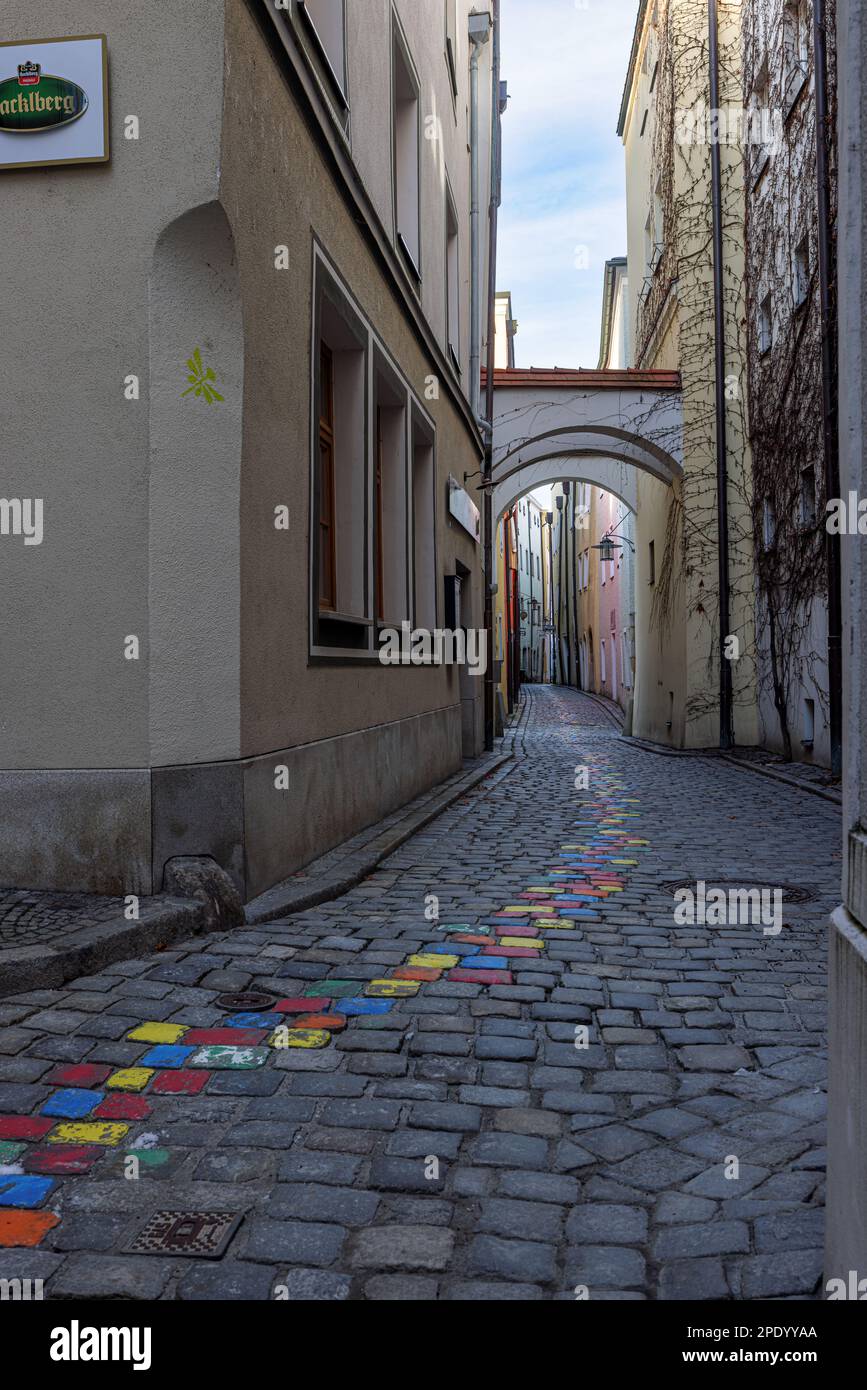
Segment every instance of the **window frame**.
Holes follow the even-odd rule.
[[[413,282],[416,293],[420,292],[422,277],[422,138],[421,81],[396,10],[392,9],[391,48],[391,134],[392,190],[394,237],[401,259]],[[414,94],[416,134],[415,149],[416,189],[416,219],[417,261],[401,227],[398,186],[399,181],[398,158],[398,110],[396,58],[398,53]]]
[[[445,283],[446,307],[446,351],[459,378],[463,371],[461,360],[461,278],[460,223],[449,177],[446,172],[445,179]],[[452,282],[451,248],[454,242],[455,248],[454,286]],[[452,321],[452,300],[454,296],[454,325]],[[452,219],[454,231],[450,230]]]
[[[341,6],[342,62],[343,71],[341,75],[336,68],[315,20],[309,8],[308,0],[296,0],[296,13],[299,17],[302,31],[310,40],[317,59],[317,67],[322,67],[330,94],[334,97],[344,120],[348,116],[350,109],[348,74],[346,0],[338,0]]]

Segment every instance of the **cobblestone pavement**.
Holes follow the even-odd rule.
[[[529,712],[514,760],[417,835],[344,899],[266,926],[207,938],[46,991],[0,1001],[0,1277],[43,1278],[46,1297],[229,1299],[573,1299],[806,1298],[818,1296],[822,1241],[825,916],[838,899],[839,811],[817,798],[714,760],[665,758],[622,743],[600,707],[569,690],[529,689]],[[757,925],[675,924],[671,884],[698,881],[800,885],[815,900],[787,905],[778,936]],[[589,768],[589,789],[575,790],[578,766]],[[222,1242],[222,1258],[197,1256]]]

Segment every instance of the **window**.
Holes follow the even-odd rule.
[[[815,700],[804,697],[803,704],[803,711],[802,715],[803,733],[802,742],[805,747],[812,747],[815,735]]]
[[[457,48],[458,34],[457,11],[457,0],[446,0],[446,57],[453,94],[457,98],[458,88],[458,57]]]
[[[403,621],[409,619],[408,530],[407,519],[408,509],[406,388],[381,355],[377,353],[374,383],[374,577],[375,617],[378,622],[397,627]]]
[[[649,585],[654,585],[656,577],[655,556],[655,542],[651,539],[648,549],[649,571]]]
[[[446,187],[446,291],[447,337],[449,353],[456,370],[460,373],[460,285],[459,226],[453,198],[450,189]]]
[[[809,35],[810,21],[809,0],[787,0],[784,11],[785,103],[785,115],[789,112],[805,84],[809,61]]]
[[[774,546],[776,538],[776,518],[774,505],[772,499],[765,498],[763,504],[763,544],[765,550],[769,550]]]
[[[796,310],[800,308],[806,303],[810,288],[810,270],[809,241],[808,237],[804,237],[795,248],[794,261],[794,301]]]
[[[346,68],[344,0],[299,0],[299,9],[315,42],[316,47],[342,100],[342,104],[346,104]]]
[[[413,558],[414,618],[417,627],[433,630],[437,625],[436,515],[435,505],[436,493],[434,436],[432,428],[416,408],[413,413],[411,431],[412,475]]]
[[[816,496],[815,469],[811,464],[801,469],[800,502],[800,522],[803,527],[810,527],[816,523]]]
[[[399,245],[414,276],[420,280],[420,157],[419,90],[407,49],[396,27],[393,38],[393,146],[396,233]]]
[[[645,271],[648,276],[652,270],[653,254],[653,230],[652,211],[648,213],[644,228],[644,239]]]
[[[606,658],[606,644],[605,640],[600,640],[600,675],[601,683],[605,684],[607,679]]]
[[[323,270],[317,288],[317,317],[318,321],[316,390],[318,431],[318,464],[314,490],[318,524],[315,529],[317,590],[317,605],[322,617],[354,629],[333,634],[341,646],[368,644],[363,626],[367,618],[366,547],[366,429],[367,330],[335,282]]]
[[[771,294],[767,294],[760,303],[759,308],[759,351],[762,356],[769,352],[773,344],[773,323],[772,300]]]
[[[333,357],[329,347],[322,341],[320,345],[319,414],[319,607],[333,610],[336,605],[335,507],[334,502],[334,412],[333,389]]]
[[[653,226],[653,243],[651,263],[651,269],[655,269],[661,260],[664,247],[664,217],[662,197],[662,181],[661,177],[656,180],[653,192],[652,212]]]
[[[749,166],[754,187],[769,161],[772,142],[770,102],[770,85],[767,58],[762,65],[754,86],[748,116],[747,134],[749,150]]]

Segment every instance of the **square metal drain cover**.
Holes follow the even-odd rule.
[[[215,1211],[191,1211],[161,1210],[152,1215],[127,1249],[127,1253],[163,1255],[175,1255],[216,1259],[222,1256],[243,1219],[243,1214]]]

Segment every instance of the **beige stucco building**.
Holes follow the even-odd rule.
[[[470,506],[483,457],[476,382],[486,349],[487,226],[493,121],[491,15],[465,1],[365,0],[363,7],[338,0],[154,0],[130,13],[108,0],[78,0],[61,11],[42,0],[9,0],[2,15],[4,41],[56,36],[58,28],[107,36],[110,158],[102,164],[0,170],[5,232],[2,252],[9,354],[2,382],[6,492],[45,501],[42,545],[0,538],[4,620],[0,738],[0,882],[28,887],[142,893],[160,890],[165,863],[175,855],[213,855],[249,898],[452,772],[483,744],[482,682],[454,668],[382,667],[377,656],[382,625],[446,626],[446,601],[464,626],[482,628],[481,543]],[[185,392],[196,351],[222,400]],[[477,122],[473,120],[472,56],[478,61]]]
[[[757,741],[750,458],[746,434],[745,395],[744,204],[741,148],[736,144],[719,144],[720,162],[725,395],[718,407],[715,384],[714,259],[712,252],[712,145],[708,135],[712,65],[707,55],[707,10],[683,0],[640,0],[619,124],[626,158],[630,366],[680,371],[683,417],[683,476],[668,487],[645,472],[637,474],[635,733],[674,746],[710,746],[719,743],[720,634],[717,466],[720,416],[726,432],[729,588],[731,608],[727,634],[738,638],[739,656],[730,663],[733,698],[732,732],[737,743],[753,744]],[[741,107],[741,40],[739,3],[719,6],[719,105]],[[694,62],[698,50],[706,61]]]

